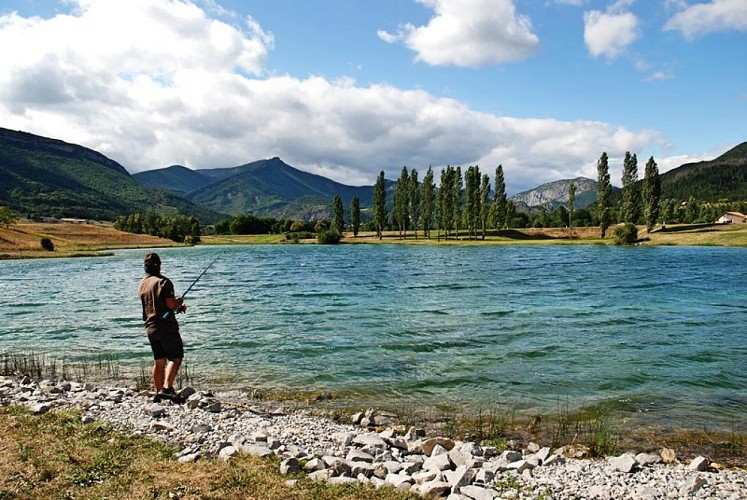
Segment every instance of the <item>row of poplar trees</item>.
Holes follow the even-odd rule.
[[[489,175],[481,173],[478,166],[469,166],[463,177],[461,168],[448,166],[441,171],[440,186],[436,188],[433,171],[430,167],[420,183],[417,170],[403,167],[395,188],[391,221],[400,236],[406,238],[408,230],[412,229],[416,238],[420,227],[425,237],[430,239],[432,227],[437,230],[437,238],[459,235],[460,231],[466,231],[469,239],[485,238],[488,229],[505,229],[515,217],[515,206],[506,196],[503,168],[500,164],[495,171],[495,189],[491,190]],[[659,219],[661,187],[657,165],[652,155],[646,165],[643,183],[638,182],[637,156],[626,151],[623,166],[621,209],[615,221],[637,224],[643,219],[649,232]],[[603,238],[613,221],[612,212],[613,204],[607,152],[603,152],[597,164],[598,176],[598,189],[597,212]],[[388,224],[385,173],[381,170],[374,187],[373,224],[378,238],[382,237],[383,231]],[[575,186],[572,182],[569,187],[569,227],[573,217],[575,193]]]
[[[619,222],[637,224],[643,220],[649,232],[660,219],[660,208],[661,186],[657,164],[652,156],[646,163],[643,183],[638,182],[637,156],[626,151],[623,163],[622,186],[622,198],[620,210]],[[597,185],[597,210],[602,237],[605,237],[606,232],[612,223],[612,188],[610,181],[607,152],[603,152],[597,163],[598,178]]]
[[[463,177],[461,167],[448,166],[441,171],[440,186],[436,188],[433,170],[429,167],[422,181],[418,181],[418,170],[403,167],[395,188],[392,210],[392,224],[401,237],[407,238],[407,231],[412,229],[416,238],[421,227],[425,238],[432,238],[432,228],[437,229],[437,238],[457,236],[461,231],[466,231],[469,239],[484,238],[489,228],[500,229],[505,228],[515,209],[512,202],[507,199],[502,165],[498,165],[495,173],[496,185],[491,197],[491,186],[488,174],[481,174],[478,166],[468,166]],[[381,170],[374,187],[373,223],[377,237],[381,238],[388,221],[384,172]]]

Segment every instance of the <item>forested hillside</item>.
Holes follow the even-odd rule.
[[[121,165],[93,150],[61,141],[0,128],[0,206],[6,206],[28,218],[47,217],[69,217],[114,220],[122,214],[153,209],[161,212],[194,215],[207,223],[220,219],[220,214],[204,209],[169,191],[149,189],[131,177]]]
[[[747,141],[728,151],[714,160],[687,164],[662,174],[662,197],[684,201],[688,200],[691,196],[702,202],[737,201],[747,200]]]

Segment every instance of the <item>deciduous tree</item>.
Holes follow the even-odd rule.
[[[466,200],[465,209],[465,224],[468,231],[468,239],[476,238],[476,234],[480,212],[479,208],[480,198],[480,176],[479,167],[475,166],[471,166],[466,170],[465,177],[465,195]]]
[[[599,221],[601,232],[601,237],[604,238],[611,223],[611,217],[610,208],[612,192],[612,188],[610,180],[608,161],[608,156],[606,152],[603,152],[597,164],[598,177],[597,184],[597,214]]]
[[[651,231],[659,218],[661,189],[661,184],[657,165],[652,155],[645,166],[643,194],[645,219],[648,233]]]
[[[430,238],[430,231],[434,220],[436,196],[436,188],[434,182],[434,175],[431,167],[429,167],[423,179],[420,196],[423,232],[426,238]]]
[[[7,227],[12,224],[16,223],[18,219],[18,215],[12,210],[5,206],[0,206],[0,226]]]
[[[568,190],[569,190],[568,219],[569,234],[572,239],[573,233],[573,222],[575,199],[576,187],[574,182],[570,182]]]
[[[413,167],[410,172],[409,181],[408,197],[409,205],[409,212],[410,218],[414,232],[415,238],[417,238],[417,230],[420,223],[421,212],[420,195],[420,184],[418,180],[418,171]]]
[[[407,230],[409,222],[409,175],[407,167],[403,167],[399,178],[396,185],[393,210],[393,221],[398,228],[400,238],[406,237]]]
[[[483,174],[482,177],[480,189],[480,222],[482,237],[483,241],[485,239],[490,210],[490,203],[489,196],[491,187],[489,177],[487,174]]]
[[[383,234],[383,230],[386,224],[387,217],[386,200],[386,189],[384,171],[382,170],[377,178],[374,188],[374,214],[373,221],[376,232],[376,236],[381,239]]]
[[[356,237],[359,233],[361,223],[360,214],[361,216],[360,207],[360,200],[358,196],[353,196],[351,203],[351,224],[354,237]]]
[[[622,186],[622,216],[623,222],[628,222],[634,224],[638,223],[640,216],[640,207],[641,203],[640,186],[638,182],[637,159],[636,155],[626,151],[623,165]]]
[[[493,224],[496,229],[503,229],[507,224],[507,219],[506,206],[507,200],[505,188],[505,180],[502,165],[499,164],[495,173],[495,190],[492,211]]]
[[[344,229],[344,211],[342,199],[339,195],[335,194],[333,201],[333,212],[332,229],[336,230],[342,236]]]

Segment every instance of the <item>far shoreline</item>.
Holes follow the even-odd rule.
[[[112,256],[114,250],[166,248],[179,248],[193,246],[153,236],[118,231],[108,224],[99,223],[86,225],[39,223],[19,223],[0,228],[0,260],[54,258],[97,257]],[[343,245],[420,245],[437,246],[570,245],[615,245],[612,236],[614,226],[609,229],[605,238],[600,238],[600,227],[571,228],[527,228],[488,232],[484,240],[480,234],[474,239],[469,239],[462,230],[458,238],[438,238],[432,230],[430,238],[424,238],[422,233],[410,232],[402,236],[396,231],[386,231],[380,239],[372,232],[361,232],[356,236],[347,231],[339,243]],[[651,233],[647,233],[644,226],[639,226],[639,239],[636,245],[645,246],[708,246],[747,247],[747,224],[698,224],[694,225],[673,225],[655,228]],[[200,245],[280,245],[297,244],[283,234],[262,235],[203,235]],[[49,238],[55,247],[53,251],[42,250],[39,244],[41,238]],[[298,240],[298,244],[319,244],[315,238]]]

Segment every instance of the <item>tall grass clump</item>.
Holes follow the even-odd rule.
[[[604,405],[588,411],[571,413],[567,402],[563,404],[558,403],[557,412],[550,429],[551,443],[553,448],[570,445],[582,445],[586,447],[590,455],[596,457],[614,455],[618,452],[619,436],[614,430],[612,420],[612,413],[610,407]]]

